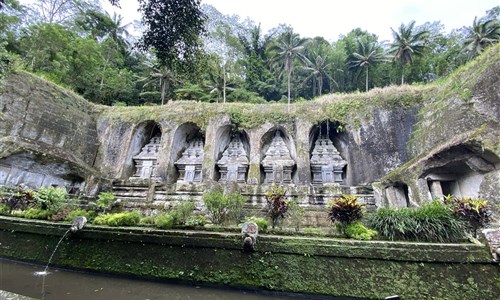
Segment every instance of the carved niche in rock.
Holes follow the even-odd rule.
[[[149,178],[156,177],[156,171],[159,148],[161,138],[158,136],[156,136],[151,139],[149,143],[144,146],[139,154],[133,157],[135,164],[136,168],[136,172],[131,179],[144,179]]]
[[[264,181],[265,184],[276,184],[283,183],[288,184],[292,182],[292,172],[295,165],[295,161],[291,158],[290,152],[281,136],[280,131],[276,131],[276,135],[274,136],[262,162],[263,169],[265,174]]]
[[[326,137],[318,138],[315,144],[310,161],[312,173],[312,183],[315,184],[342,182],[342,171],[347,162],[342,158],[330,139]]]
[[[222,154],[222,158],[217,162],[220,172],[220,177],[219,182],[232,182],[245,183],[247,170],[249,165],[249,161],[248,156],[245,150],[242,142],[239,137],[234,137],[230,142],[228,146]]]
[[[202,165],[204,157],[204,142],[200,139],[195,139],[189,143],[187,148],[183,153],[181,158],[175,162],[175,166],[176,165],[179,171],[179,175],[178,182],[191,183],[200,183],[202,179]]]

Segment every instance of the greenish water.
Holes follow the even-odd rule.
[[[35,272],[43,271],[44,266],[24,263],[0,258],[0,289],[30,297],[48,300],[136,300],[175,299],[204,300],[240,300],[301,299],[327,299],[323,297],[318,298],[304,295],[282,295],[260,292],[189,285],[141,280],[108,276],[100,274],[64,270],[50,267],[46,276],[35,276]]]

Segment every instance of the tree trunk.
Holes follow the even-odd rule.
[[[223,66],[223,103],[226,103],[226,78],[225,67],[225,63]]]
[[[366,74],[366,77],[365,82],[366,80],[365,84],[366,88],[366,93],[368,90],[368,76],[369,76],[368,72],[368,68],[367,66],[365,70]]]
[[[405,84],[404,83],[404,68],[402,65],[401,72],[401,85]]]
[[[291,94],[291,71],[288,71],[288,111],[290,111]]]
[[[165,90],[166,86],[165,88],[165,82],[161,79],[160,78],[160,82],[161,96],[161,105],[164,105]]]

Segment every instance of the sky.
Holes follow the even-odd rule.
[[[321,36],[331,42],[336,41],[342,33],[344,35],[353,29],[358,27],[379,36],[379,40],[392,40],[391,27],[395,29],[402,23],[408,24],[411,20],[416,20],[416,25],[420,25],[426,22],[440,21],[445,27],[446,32],[465,26],[471,26],[475,16],[480,17],[484,16],[486,11],[500,4],[500,0],[355,0],[344,0],[340,1],[328,0],[309,0],[305,1],[295,0],[202,0],[202,3],[213,5],[220,13],[231,15],[235,14],[240,16],[242,20],[248,17],[258,24],[260,23],[265,32],[270,29],[280,24],[287,24],[292,26],[295,32],[299,33],[302,37],[310,37]],[[116,11],[123,16],[125,23],[140,19],[140,15],[137,11],[137,0],[120,0],[122,9]],[[102,0],[106,9],[110,7],[106,0]]]

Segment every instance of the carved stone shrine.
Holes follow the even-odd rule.
[[[279,184],[281,183],[288,184],[292,182],[292,172],[295,165],[295,161],[291,158],[290,152],[285,143],[279,131],[276,131],[276,134],[272,140],[270,145],[265,154],[262,164],[265,173],[264,182],[266,184]]]
[[[312,184],[318,184],[338,182],[343,182],[342,174],[343,168],[348,164],[342,158],[330,139],[326,137],[317,139],[315,144],[310,161],[312,173]]]
[[[220,173],[220,177],[219,182],[231,182],[246,183],[246,174],[248,169],[249,163],[248,155],[245,150],[242,142],[239,137],[234,137],[229,144],[223,153],[221,159],[217,163]]]
[[[135,161],[136,171],[132,178],[132,179],[136,178],[145,179],[149,178],[156,177],[156,172],[157,160],[160,142],[161,137],[157,136],[151,139],[149,143],[144,146],[139,154],[133,157],[134,163]]]
[[[202,165],[204,157],[204,142],[200,139],[195,139],[189,143],[187,148],[183,153],[181,158],[175,162],[175,166],[176,165],[179,171],[179,175],[178,182],[191,183],[200,183],[202,179]]]

